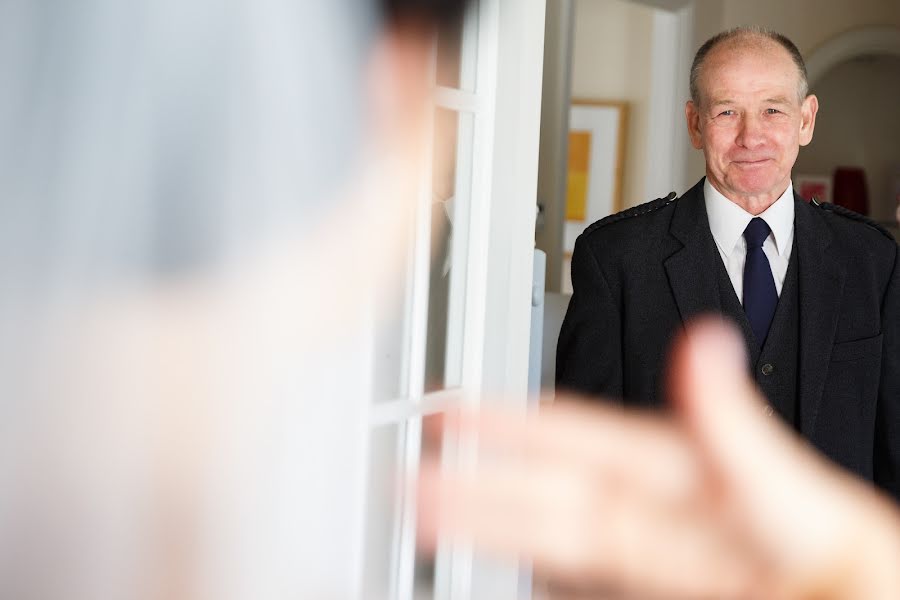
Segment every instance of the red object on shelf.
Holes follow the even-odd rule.
[[[862,168],[848,167],[840,167],[835,169],[833,179],[833,203],[847,208],[863,215],[869,215],[869,208],[868,195],[865,172]]]
[[[796,183],[795,188],[799,196],[808,202],[814,198],[818,201],[823,202],[831,202],[831,196],[830,190],[833,182],[827,177],[806,177],[801,179],[799,178],[795,179]]]

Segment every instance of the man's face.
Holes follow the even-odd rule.
[[[787,187],[799,147],[811,142],[818,104],[815,96],[809,96],[801,101],[799,97],[799,73],[788,52],[773,42],[735,48],[727,46],[716,48],[708,55],[699,78],[699,105],[687,102],[686,114],[692,145],[704,151],[707,176],[716,189],[745,208],[765,208],[780,196]]]

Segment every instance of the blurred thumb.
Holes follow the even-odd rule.
[[[758,553],[758,558],[771,569],[768,585],[778,593],[765,593],[761,597],[830,598],[896,598],[900,586],[896,564],[898,542],[896,510],[891,502],[879,499],[870,489],[829,464],[788,428],[764,411],[764,401],[748,373],[743,341],[734,329],[717,319],[703,319],[690,326],[674,348],[671,392],[676,411],[714,486],[721,505]],[[872,563],[872,557],[891,557],[883,564]]]
[[[734,328],[718,318],[704,318],[690,325],[676,346],[672,364],[671,393],[678,414],[714,475],[723,479],[730,491],[744,498],[755,497],[762,487],[770,489],[783,483],[777,479],[791,478],[791,469],[778,468],[798,452],[800,444],[770,411],[766,411],[766,404],[749,375],[743,340]]]

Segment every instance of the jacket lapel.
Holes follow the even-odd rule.
[[[675,250],[664,262],[669,283],[683,323],[687,323],[693,318],[702,314],[721,311],[717,280],[714,275],[719,267],[716,262],[720,259],[710,232],[704,203],[703,188],[704,178],[699,183],[685,193],[677,203],[670,226],[670,232]]]
[[[794,251],[799,252],[799,298],[800,320],[798,397],[801,417],[801,433],[808,439],[812,439],[821,402],[839,314],[839,308],[843,291],[845,272],[839,255],[831,250],[832,235],[821,214],[813,207],[795,195],[795,230]]]

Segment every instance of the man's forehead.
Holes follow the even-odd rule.
[[[797,67],[787,49],[776,42],[767,38],[749,37],[745,39],[729,40],[713,48],[707,56],[704,67],[716,67],[727,63],[764,61],[773,72],[783,69],[787,71],[796,71]]]
[[[765,40],[766,44],[752,43],[724,44],[713,49],[707,57],[700,74],[700,84],[707,94],[716,96],[732,87],[735,82],[740,82],[750,88],[756,88],[760,91],[785,84],[792,85],[799,84],[799,70],[787,50],[771,40]],[[739,67],[750,67],[743,70]],[[753,75],[748,74],[748,69]]]
[[[724,105],[735,105],[743,103],[745,99],[725,90],[718,90],[714,89],[708,94],[707,103],[710,107],[714,107]],[[756,100],[767,105],[795,105],[797,99],[795,95],[780,93],[765,93],[769,90],[763,90]]]

